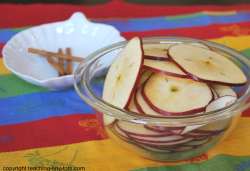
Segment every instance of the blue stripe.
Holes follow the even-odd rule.
[[[170,17],[160,17],[144,19],[128,20],[113,20],[115,19],[102,21],[103,20],[97,20],[95,21],[99,22],[112,25],[122,32],[144,31],[154,30],[167,29],[185,28],[199,26],[204,26],[214,24],[227,24],[239,22],[243,22],[250,21],[250,12],[240,12],[234,15],[221,16],[203,15],[201,16],[199,15],[188,18],[180,18],[174,19]]]
[[[55,91],[29,94],[13,97],[2,99],[0,101],[0,125],[12,124],[43,119],[54,116],[62,116],[70,114],[78,113],[87,114],[95,113],[93,109],[83,102],[80,98],[75,92],[74,89],[70,89],[62,91]]]
[[[218,16],[202,14],[203,15],[193,15],[195,16],[185,18],[162,17],[145,18],[139,19],[130,19],[126,20],[122,19],[107,19],[103,20],[101,19],[93,20],[93,21],[101,23],[108,24],[112,25],[122,32],[144,31],[155,30],[171,29],[182,28],[186,28],[200,26],[204,26],[214,24],[227,24],[239,22],[243,22],[250,21],[250,12],[238,12],[237,14],[233,15]],[[14,35],[18,32],[17,30],[5,29],[0,29],[0,43],[5,43]]]
[[[9,29],[1,29],[0,32],[0,43],[5,43],[13,36],[17,33],[17,31]]]

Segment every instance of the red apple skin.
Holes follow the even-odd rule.
[[[143,39],[139,38],[140,42],[140,46],[142,54],[140,65],[139,72],[137,75],[137,76],[134,87],[133,87],[131,92],[130,93],[127,103],[124,108],[125,109],[127,109],[129,104],[134,92],[135,92],[136,86],[140,80],[140,77],[139,77],[142,73],[143,70],[142,69],[143,64],[144,60],[144,52],[142,46],[142,40]]]
[[[167,149],[163,149],[166,148],[174,147],[175,148],[179,146],[177,145],[183,145],[179,141],[167,142],[166,143],[167,144],[162,145],[158,145],[157,143],[164,143],[164,142],[151,142],[153,143],[148,142],[139,142],[142,140],[133,137],[127,133],[123,133],[127,136],[122,135],[114,129],[113,130],[112,132],[123,139],[125,141],[128,143],[132,143],[132,144],[145,149],[143,146],[141,145],[144,145],[146,147],[152,147],[158,149],[162,148],[162,150],[169,150]],[[183,142],[185,143],[189,142],[187,141]],[[144,139],[141,141],[145,141]],[[148,150],[150,149],[146,149],[147,151]],[[153,144],[155,143],[156,143],[157,144]],[[117,135],[118,134],[120,135]]]
[[[139,86],[136,90],[134,98],[134,101],[135,105],[139,112],[145,115],[147,114],[145,112],[139,103],[137,99],[137,90],[138,92],[140,88]],[[151,76],[148,78],[149,79]],[[145,82],[147,82],[146,80]]]
[[[146,115],[146,114],[143,110],[141,106],[139,104],[136,97],[137,92],[135,92],[135,100],[134,101],[135,105],[139,112],[145,115]],[[137,88],[137,90],[138,90],[138,89]]]
[[[202,139],[206,138],[210,136],[214,136],[219,134],[223,132],[224,131],[226,130],[224,129],[220,130],[215,130],[211,131],[203,130],[195,130],[186,134],[183,134],[182,136],[187,138]],[[155,128],[145,125],[144,127],[152,131],[158,132],[161,133],[165,133],[169,132],[172,135],[180,135],[180,134],[182,130],[179,129],[181,128],[176,128],[165,130],[163,130]],[[175,129],[176,131],[180,130],[178,134],[178,132],[174,132]]]
[[[190,133],[183,135],[180,136],[184,137],[183,138],[176,140],[161,141],[147,140],[147,137],[152,138],[154,137],[157,138],[164,136],[169,136],[180,135],[172,132],[157,132],[160,134],[139,134],[131,132],[129,132],[121,128],[120,127],[117,123],[116,126],[115,124],[116,128],[123,132],[123,133],[129,137],[130,137],[138,141],[152,142],[157,143],[174,142],[181,140],[187,139],[188,138],[193,140],[194,141],[200,141],[212,136],[218,135],[220,133],[224,131],[225,130],[211,131],[201,130],[195,131],[198,133]]]
[[[129,132],[123,129],[116,123],[116,125],[115,125],[118,129],[126,134],[135,135],[135,136],[150,137],[158,137],[167,136],[170,134],[168,133],[162,133],[148,134],[140,134],[132,132]]]
[[[185,144],[169,145],[164,146],[156,145],[146,144],[139,142],[136,141],[131,139],[132,142],[133,140],[132,144],[147,151],[150,151],[154,153],[172,153],[181,152],[189,150],[191,150],[197,147],[197,146],[192,145],[192,146],[185,145]],[[182,149],[184,148],[186,148],[184,147],[189,148],[184,150]]]
[[[177,133],[173,131],[180,131],[181,134],[181,131],[185,128],[183,127],[168,127],[160,126],[158,127],[145,125],[144,127],[147,129],[152,130],[150,131],[161,132],[171,132],[172,134],[176,134],[177,136]]]
[[[219,81],[215,81],[203,79],[196,76],[188,72],[179,64],[175,61],[169,53],[170,52],[166,52],[168,53],[169,60],[174,63],[185,73],[191,78],[196,81],[203,82],[210,84],[212,83],[213,84],[219,84],[227,86],[241,86],[246,84],[246,82],[244,83],[235,84],[233,83],[227,83]]]
[[[170,142],[164,142],[167,144],[158,144],[161,143],[165,143],[163,142],[156,142],[158,141],[153,142],[147,141],[144,139],[140,139],[133,137],[129,135],[128,134],[129,139],[134,143],[140,147],[142,146],[140,145],[146,146],[144,147],[149,147],[154,148],[160,150],[171,150],[175,152],[178,151],[185,151],[180,149],[182,149],[186,147],[190,147],[191,148],[191,149],[187,149],[185,150],[190,150],[201,146],[208,143],[211,139],[210,137],[203,137],[199,139],[191,139],[193,138],[188,139],[186,138],[186,141],[183,141],[185,138],[178,140],[174,140]],[[197,142],[199,143],[194,144],[187,144],[193,142]],[[198,142],[201,141],[203,142],[199,142],[201,143]],[[205,141],[202,140],[207,140]],[[150,149],[145,149],[148,150]]]
[[[180,145],[180,146],[193,140],[191,138],[189,139],[185,138],[180,140],[175,140],[171,142],[147,142],[144,140],[134,139],[136,138],[132,137],[130,138],[132,139],[138,143],[145,145],[151,146],[152,147],[156,147],[156,146],[160,147],[164,147],[175,146]],[[164,143],[166,144],[163,144]]]
[[[172,154],[170,153],[182,152],[194,149],[194,148],[198,148],[196,147],[190,146],[180,146],[182,147],[174,146],[168,146],[164,147],[160,146],[155,146],[149,145],[151,146],[143,144],[143,147],[142,145],[138,145],[139,147],[144,149],[148,151],[150,151],[154,153],[164,153],[164,154],[168,153]],[[187,149],[183,150],[183,147],[186,148],[184,147],[188,147]]]
[[[207,139],[199,140],[199,141],[204,141],[199,143],[198,144],[192,145],[193,144],[189,144],[187,143],[197,142],[197,140],[189,140],[191,141],[187,140],[187,141],[183,143],[177,142],[177,144],[170,144],[162,145],[150,143],[145,143],[138,141],[134,139],[135,142],[141,144],[142,144],[147,147],[148,145],[148,147],[152,147],[157,149],[166,150],[173,150],[179,148],[187,147],[196,148],[207,143],[212,139],[210,138],[205,138]],[[131,139],[132,140],[133,140],[132,136]],[[207,140],[205,141],[202,140]]]
[[[129,108],[129,104],[128,107],[127,105],[125,109],[129,111],[130,112],[134,112],[134,113],[136,112],[132,111],[133,110]],[[131,100],[130,103],[133,99],[133,102],[135,98],[133,95],[134,98],[129,99]],[[138,110],[136,106],[135,106],[137,110]]]
[[[190,78],[189,75],[182,75],[178,74],[165,71],[160,70],[158,69],[143,65],[143,69],[144,68],[148,70],[152,71],[156,73],[160,73],[159,72],[170,76],[182,78]]]
[[[137,138],[133,138],[132,136],[127,133],[125,133],[126,137],[122,135],[120,135],[117,131],[113,130],[117,133],[114,134],[119,134],[118,136],[122,137],[127,143],[131,143],[141,148],[143,148],[146,150],[153,151],[151,148],[151,150],[146,148],[146,147],[155,148],[156,150],[165,150],[173,152],[179,152],[193,149],[203,145],[207,143],[211,140],[211,138],[205,137],[202,139],[192,139],[185,141],[182,142],[182,140],[175,140],[166,142],[166,144],[156,144],[159,143],[163,143],[161,142],[155,142],[149,143],[151,142],[145,142],[146,141],[143,139],[141,140]],[[201,142],[197,144],[197,143],[193,145],[191,144],[186,144],[198,141],[204,141],[202,140],[206,140],[208,141]],[[192,149],[185,149],[185,147],[189,147]],[[185,139],[184,137],[183,141]],[[145,141],[144,142],[140,142],[143,141]],[[162,151],[165,152],[167,151]],[[158,152],[160,151],[156,151]]]
[[[156,118],[164,117],[165,116],[160,113],[159,112],[159,116],[154,116],[146,113],[143,109],[143,108],[138,101],[137,96],[137,90],[138,92],[141,87],[140,87],[136,90],[135,94],[134,98],[135,97],[134,103],[135,101],[135,106],[136,106],[139,112],[146,116],[150,116]],[[148,80],[150,78],[149,76]]]
[[[211,102],[216,99],[217,94],[213,89],[210,85],[208,85],[211,91],[212,95],[212,100],[209,102]],[[214,94],[215,92],[216,94]]]
[[[134,93],[135,93],[134,98],[134,103],[138,111],[142,114],[146,115],[146,114],[141,106],[138,102],[137,97],[136,99],[137,95],[137,91],[141,88],[141,84],[140,86],[137,86]],[[142,85],[144,85],[150,78],[153,74],[152,73]]]
[[[154,56],[144,55],[144,59],[148,59],[162,61],[169,61],[168,55],[166,58],[162,57],[158,57]]]
[[[213,95],[213,100],[216,100],[214,99],[219,98],[219,96],[217,92],[209,85],[210,88]]]
[[[170,135],[166,135],[159,137],[147,137],[143,136],[133,135],[129,133],[126,134],[129,136],[130,136],[135,139],[139,141],[143,141],[147,142],[151,143],[149,142],[156,143],[163,143],[174,142],[184,140],[188,138],[186,137],[185,137],[181,135],[174,135],[170,133]],[[168,138],[174,138],[172,137],[170,136],[176,136],[174,137],[176,139],[165,139]],[[189,138],[191,137],[187,137]],[[162,138],[164,139],[161,139]]]
[[[188,138],[183,137],[179,139],[173,140],[168,140],[164,141],[158,140],[150,140],[145,138],[147,137],[136,136],[132,135],[128,135],[130,136],[136,140],[142,142],[140,141],[151,143],[170,143],[179,141],[187,139]]]

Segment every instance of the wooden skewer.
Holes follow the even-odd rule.
[[[50,58],[51,57],[55,57],[67,60],[71,60],[77,62],[82,62],[84,59],[80,57],[74,56],[70,56],[69,58],[69,56],[64,54],[60,54],[56,53],[43,50],[32,48],[28,48],[28,52],[35,54],[37,54],[41,56],[42,57]]]
[[[65,72],[64,65],[64,60],[62,58],[58,58],[58,65],[60,68],[59,76],[62,76],[66,74]],[[59,55],[55,56],[56,57],[60,55],[63,55],[63,52],[61,48],[59,48],[58,53],[58,54]]]
[[[67,74],[72,74],[72,58],[71,60],[67,60],[66,73]],[[71,49],[70,48],[66,48],[66,55],[71,58],[72,56]]]
[[[59,75],[60,76],[64,74],[64,69],[58,64],[60,63],[56,63],[58,62],[52,57],[54,56],[46,56],[46,58],[49,64],[51,64],[57,71]]]
[[[61,73],[60,76],[67,74],[65,71],[64,66],[64,59],[60,58],[58,58],[58,63],[60,67],[63,71],[62,75]],[[59,47],[58,54],[58,55],[62,55],[63,53],[62,49],[60,48]]]
[[[59,77],[60,76],[64,74],[63,68],[59,66],[59,65],[52,57],[48,57],[46,58],[48,62],[48,63],[52,65],[57,71],[59,73]]]

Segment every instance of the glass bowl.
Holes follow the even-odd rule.
[[[116,107],[102,100],[102,90],[107,72],[112,62],[118,55],[122,48],[126,45],[126,41],[120,42],[101,49],[92,54],[82,63],[77,68],[74,76],[75,80],[75,88],[80,97],[88,104],[96,110],[98,114],[98,118],[102,125],[106,130],[110,138],[120,144],[122,148],[126,148],[145,158],[160,161],[175,161],[187,159],[203,154],[220,142],[229,134],[236,125],[239,118],[243,110],[247,109],[249,105],[249,97],[250,61],[238,52],[234,50],[219,44],[207,41],[180,37],[148,37],[142,39],[143,44],[165,44],[188,43],[201,43],[218,52],[226,56],[242,69],[247,78],[247,83],[243,86],[233,87],[239,97],[235,103],[226,107],[215,111],[199,114],[193,114],[177,116],[152,117],[127,111]],[[112,124],[107,124],[106,120],[113,120]],[[147,133],[143,133],[146,129]]]

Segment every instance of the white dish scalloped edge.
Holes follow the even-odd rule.
[[[97,50],[108,45],[125,40],[120,34],[120,32],[112,26],[104,24],[90,22],[82,13],[76,11],[68,20],[36,26],[23,31],[15,35],[7,42],[2,51],[4,64],[11,72],[26,81],[33,84],[51,89],[63,89],[72,86],[74,81],[73,75],[63,76],[59,77],[57,72],[46,60],[46,59],[33,54],[28,53],[27,50],[30,47],[42,49],[56,52],[60,48],[70,47],[74,56],[80,56],[85,57]],[[77,63],[73,63],[73,69],[76,69]],[[107,58],[107,63],[111,60]]]

